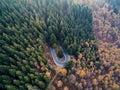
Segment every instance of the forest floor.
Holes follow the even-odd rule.
[[[56,64],[55,64],[53,59],[51,53],[50,49],[47,43],[45,45],[45,50],[44,55],[48,61],[48,65],[49,64],[56,67]]]

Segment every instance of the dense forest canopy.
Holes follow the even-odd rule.
[[[119,90],[120,88],[120,82],[119,84],[120,78],[120,43],[120,3],[119,5],[120,0],[77,0],[76,4],[77,3],[80,3],[82,5],[86,5],[92,8],[93,12],[93,28],[95,37],[99,48],[98,49],[99,54],[102,64],[99,66],[102,67],[98,70],[99,74],[95,73],[96,70],[93,70],[94,74],[93,76],[94,78],[93,82],[94,81],[95,81],[97,85],[96,85],[95,89],[108,90]],[[85,79],[87,82],[91,80],[89,80]],[[91,87],[92,89],[90,90],[93,90],[93,88]],[[100,81],[103,80],[104,82]],[[82,88],[86,89],[83,87],[82,87]],[[100,78],[103,77],[105,78]],[[84,84],[83,82],[82,85]],[[89,84],[90,86],[90,83]],[[88,84],[87,85],[88,87]]]
[[[47,61],[43,54],[44,50],[44,44],[47,43],[51,46],[55,45],[60,44],[67,50],[69,54],[76,55],[76,56],[80,53],[82,53],[85,57],[90,59],[94,62],[99,61],[99,57],[97,53],[97,48],[96,44],[94,44],[91,42],[94,42],[94,37],[92,29],[92,10],[89,8],[83,5],[77,5],[72,2],[72,0],[0,0],[0,89],[3,90],[17,90],[36,89],[45,90],[45,89],[48,84],[50,80],[46,75],[45,73],[52,70],[50,68],[47,64]],[[89,63],[91,61],[89,61],[85,63]],[[89,45],[89,43],[92,43],[92,44]]]
[[[106,0],[109,4],[110,2],[110,8],[112,9],[113,8],[115,13],[119,14],[118,13],[120,8],[120,0]]]

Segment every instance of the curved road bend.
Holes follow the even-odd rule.
[[[70,57],[68,53],[64,51],[65,60],[64,61],[60,61],[57,56],[55,51],[56,50],[50,47],[50,50],[54,61],[57,66],[61,67],[65,66],[63,65],[70,60]]]

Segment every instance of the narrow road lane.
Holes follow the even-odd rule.
[[[65,57],[65,60],[64,61],[60,61],[57,56],[55,51],[56,50],[50,47],[50,50],[54,61],[57,66],[61,67],[65,66],[63,65],[70,60],[70,58],[69,54],[65,51],[63,52]]]

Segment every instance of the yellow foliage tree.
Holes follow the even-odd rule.
[[[80,60],[83,56],[81,53],[79,53],[78,57]]]
[[[51,74],[52,73],[47,71],[45,75],[49,78],[50,78]]]
[[[109,53],[107,53],[105,54],[107,58],[109,57]]]
[[[56,73],[58,73],[62,70],[61,69],[60,67],[56,67],[55,69]]]
[[[60,70],[60,72],[64,77],[67,73],[67,70],[64,68]]]
[[[105,76],[99,75],[98,77],[98,81],[102,81],[104,77]]]
[[[87,42],[85,42],[85,44],[88,48],[89,47],[89,43]]]
[[[120,86],[117,84],[113,84],[113,87],[111,87],[115,90],[119,90]]]
[[[97,79],[93,79],[92,83],[94,84],[92,85],[96,85],[94,86],[98,85],[98,83]]]
[[[65,86],[63,90],[69,90],[67,86]]]
[[[60,79],[57,83],[57,87],[62,87],[63,85],[63,83]]]
[[[76,59],[72,59],[73,63],[76,63]]]
[[[78,74],[81,78],[85,77],[86,73],[85,74],[85,70],[80,70],[79,72],[78,70]]]

